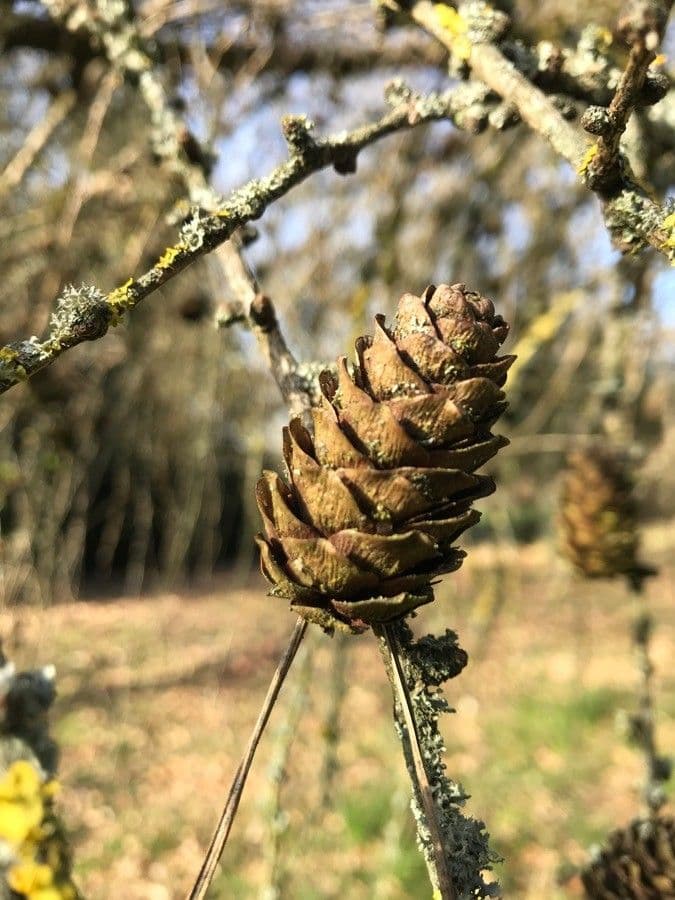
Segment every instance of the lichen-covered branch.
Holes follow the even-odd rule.
[[[304,116],[286,116],[281,124],[290,150],[288,159],[262,178],[252,180],[220,201],[217,209],[210,213],[196,207],[182,226],[176,243],[166,249],[148,271],[105,294],[95,286],[68,287],[57,300],[48,331],[43,338],[33,337],[12,342],[0,348],[0,394],[50,364],[69,349],[85,341],[101,338],[110,326],[116,324],[141,301],[156,291],[197,260],[223,243],[245,224],[261,217],[267,207],[319,170],[332,167],[341,174],[355,172],[359,153],[365,148],[388,135],[432,121],[453,118],[455,107],[452,93],[420,95],[405,91],[403,98],[397,84],[386,96],[395,106],[375,122],[326,138],[314,137],[312,123]]]
[[[443,898],[493,897],[498,895],[498,885],[485,883],[483,873],[498,861],[498,856],[491,850],[484,823],[464,815],[462,808],[467,798],[461,785],[449,778],[443,758],[445,747],[439,728],[439,715],[452,711],[438,688],[446,681],[458,675],[467,663],[467,654],[457,645],[457,635],[449,630],[438,636],[429,635],[415,642],[408,625],[401,619],[378,630],[380,646],[392,687],[394,698],[394,719],[413,787],[412,809],[417,823],[418,838],[436,895]],[[422,773],[415,747],[418,743],[423,767]],[[404,707],[408,702],[413,724]],[[429,787],[429,797],[424,795],[424,783]],[[397,676],[397,667],[403,682],[403,691]]]
[[[589,106],[581,122],[586,130],[598,136],[597,150],[589,164],[586,175],[587,182],[598,190],[611,191],[614,185],[621,183],[625,166],[621,151],[621,139],[626,129],[630,117],[639,102],[640,94],[646,79],[648,70],[656,55],[656,51],[662,39],[671,2],[657,3],[637,3],[635,8],[619,22],[619,31],[631,46],[628,62],[608,107]]]
[[[675,211],[668,204],[662,207],[650,197],[631,175],[629,166],[622,166],[620,176],[610,184],[604,180],[597,184],[593,177],[593,161],[598,153],[598,144],[589,145],[583,132],[569,122],[550,97],[534,84],[500,48],[500,43],[509,24],[508,16],[481,0],[472,0],[459,4],[457,9],[427,0],[408,2],[396,0],[379,0],[386,6],[398,9],[440,41],[454,58],[459,59],[468,69],[472,77],[485,85],[513,106],[519,117],[534,131],[542,135],[560,156],[567,160],[588,186],[598,194],[603,204],[607,226],[618,246],[624,251],[637,252],[651,245],[673,262],[675,258]],[[672,4],[664,1],[661,5],[668,12]],[[623,109],[624,102],[621,98],[616,107]],[[641,59],[640,69],[645,65]]]
[[[150,140],[155,157],[180,179],[193,206],[209,212],[216,211],[222,200],[210,185],[211,154],[190,131],[184,117],[171,104],[147,41],[143,37],[137,24],[133,8],[129,3],[113,4],[100,0],[92,7],[73,0],[64,4],[61,0],[43,0],[48,8],[68,26],[81,28],[84,22],[92,37],[103,44],[110,64],[138,90],[150,113]],[[242,242],[238,234],[216,247],[216,259],[236,298],[235,306],[215,311],[216,325],[228,325],[236,321],[249,321],[265,359],[292,413],[299,414],[310,405],[309,395],[313,389],[302,374],[282,335],[271,300],[262,295],[255,276],[242,255]]]
[[[657,744],[653,692],[653,679],[654,669],[650,654],[650,645],[653,626],[653,619],[645,601],[644,589],[636,587],[633,592],[636,598],[637,607],[632,628],[632,638],[638,674],[638,708],[629,718],[631,739],[643,755],[645,767],[645,777],[642,794],[643,802],[649,816],[655,817],[666,801],[664,785],[672,775],[672,759],[659,753]]]

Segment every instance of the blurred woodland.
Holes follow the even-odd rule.
[[[491,94],[476,87],[455,125],[445,121],[394,134],[363,151],[354,175],[322,170],[268,210],[245,250],[263,289],[273,300],[289,344],[302,360],[330,360],[368,330],[374,312],[391,313],[400,294],[435,281],[463,281],[494,299],[513,328],[509,350],[520,355],[510,383],[507,431],[513,446],[498,468],[501,488],[476,539],[496,531],[523,541],[551,532],[556,470],[575,437],[616,433],[638,453],[650,515],[671,515],[675,478],[668,461],[675,444],[673,421],[673,273],[655,250],[623,257],[612,247],[597,199],[552,149]],[[0,417],[0,511],[4,602],[49,603],[112,585],[133,592],[210,575],[218,565],[252,565],[251,535],[258,529],[252,489],[264,459],[276,459],[283,406],[242,316],[231,314],[239,299],[217,259],[206,256],[140,306],[102,341],[81,346],[4,397]],[[172,240],[189,192],[179,170],[163,160],[137,80],[110,64],[101,35],[86,21],[131,15],[122,0],[89,4],[3,0],[0,21],[0,234],[0,343],[44,333],[56,297],[70,284],[93,283],[107,291],[148,267]],[[184,129],[182,149],[221,195],[267,172],[287,155],[279,121],[287,113],[308,115],[322,134],[353,128],[383,115],[385,85],[397,78],[420,94],[448,88],[444,51],[432,37],[363,2],[148,2],[136,4],[134,24]],[[589,102],[607,103],[626,51],[611,39],[620,4],[534,3],[523,0],[513,15],[512,40],[569,47],[567,71],[581,73],[557,99],[570,118]],[[630,120],[626,141],[636,173],[657,195],[668,196],[675,176],[675,91],[655,105],[639,107]],[[216,316],[234,324],[214,329]]]
[[[261,529],[254,491],[262,468],[279,469],[282,425],[316,399],[318,373],[371,329],[376,313],[391,317],[402,293],[460,281],[489,298],[512,328],[504,352],[515,355],[501,427],[511,446],[484,467],[499,485],[463,546],[470,551],[466,568],[443,583],[424,623],[466,631],[472,665],[458,697],[448,770],[475,779],[477,815],[485,817],[506,860],[503,884],[522,898],[563,897],[562,857],[583,866],[588,845],[634,814],[635,759],[611,737],[618,706],[634,709],[634,676],[622,643],[630,621],[642,680],[632,736],[648,763],[642,804],[675,841],[673,819],[658,819],[670,770],[654,741],[650,615],[641,587],[652,559],[635,568],[638,511],[662,574],[653,610],[672,619],[672,524],[675,512],[675,92],[671,84],[675,34],[668,0],[620,0],[435,4],[418,0],[0,0],[0,619],[11,650],[57,662],[61,675],[58,735],[72,792],[63,807],[74,828],[80,881],[92,896],[168,900],[189,888],[207,845],[224,770],[233,770],[262,682],[288,618],[285,601],[261,598],[253,536]],[[255,793],[272,788],[264,827],[252,813],[232,845],[233,865],[213,883],[226,897],[428,897],[430,893],[407,808],[409,791],[395,780],[389,731],[369,726],[386,706],[365,640],[347,658],[347,638],[321,643],[304,645],[294,694]],[[55,694],[51,669],[23,679],[3,656],[0,660],[0,732],[13,737],[8,709],[40,693],[41,781],[24,767],[47,820],[56,758],[44,721]],[[555,558],[562,518],[578,541],[569,557],[586,576],[629,576],[635,596],[571,579]],[[52,895],[13,886],[15,859],[1,897],[68,900],[77,896],[61,834]],[[610,536],[600,565],[582,540],[586,519]],[[652,645],[657,666],[672,664],[672,633]],[[581,446],[562,507],[558,507],[565,460]],[[0,776],[0,825],[8,804],[8,772]],[[672,673],[665,673],[664,702],[672,708]],[[613,468],[615,447],[634,475]],[[441,759],[436,710],[430,740]],[[291,761],[294,731],[307,738]]]

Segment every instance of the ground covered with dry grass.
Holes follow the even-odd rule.
[[[53,727],[62,748],[61,807],[73,834],[79,883],[88,898],[163,900],[182,897],[198,867],[238,758],[294,620],[282,603],[265,597],[261,582],[239,587],[230,579],[210,591],[5,612],[1,621],[7,649],[22,667],[54,662],[58,671],[59,693]],[[457,714],[445,720],[449,772],[467,787],[470,812],[488,823],[496,849],[506,858],[496,873],[510,898],[556,898],[579,895],[574,879],[561,886],[561,878],[608,829],[634,816],[641,761],[620,736],[622,715],[631,709],[635,676],[628,635],[633,602],[621,584],[581,584],[569,576],[547,547],[510,548],[479,546],[471,552],[463,570],[444,581],[436,604],[422,611],[415,623],[417,632],[454,627],[472,657],[468,669],[446,689]],[[294,669],[260,753],[212,896],[226,898],[428,898],[424,865],[415,847],[402,762],[391,723],[389,689],[372,635],[336,643],[315,630],[307,646],[312,658]],[[660,577],[649,585],[649,598],[658,621],[652,652],[658,671],[659,730],[664,749],[675,749],[675,615],[668,529],[651,530],[645,556],[665,565]],[[271,816],[274,792],[270,775],[288,738],[282,725],[307,689],[281,790],[282,815]],[[339,666],[338,653],[347,655],[335,767],[330,763],[331,693]]]

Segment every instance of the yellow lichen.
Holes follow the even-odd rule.
[[[18,352],[8,347],[2,347],[0,350],[0,369],[4,364],[10,371],[12,376],[19,380],[24,380],[28,377],[25,368],[18,362],[19,356]]]
[[[63,857],[62,839],[55,830],[51,807],[51,800],[60,787],[55,780],[45,781],[38,768],[27,760],[18,760],[11,764],[0,780],[0,839],[11,848],[14,859],[7,872],[7,884],[13,892],[28,900],[76,900],[77,893],[67,873],[63,869]]]
[[[658,68],[663,67],[667,61],[667,57],[665,53],[657,54],[651,64],[651,67]]]
[[[42,821],[44,809],[41,791],[41,780],[39,774],[33,765],[25,760],[18,760],[11,765],[0,781],[0,837],[16,848],[23,843]]]
[[[186,250],[185,246],[181,243],[177,244],[177,245],[167,248],[160,258],[155,264],[154,268],[164,269],[169,268],[180,254]]]
[[[586,174],[590,165],[599,152],[599,145],[595,142],[585,152],[577,171],[582,176]]]
[[[666,236],[661,245],[663,250],[665,250],[671,262],[671,264],[675,266],[675,213],[672,213],[663,220],[662,229]]]
[[[30,900],[75,900],[76,894],[71,884],[55,884],[53,868],[46,864],[31,860],[16,864],[8,871],[7,882],[12,890]]]
[[[471,54],[471,42],[468,36],[468,25],[465,19],[454,8],[441,4],[435,4],[434,9],[438,23],[449,39],[449,45],[453,53],[460,59],[468,60]]]
[[[129,278],[125,283],[108,294],[107,301],[112,307],[125,307],[131,305],[129,291],[134,282],[134,278]],[[112,324],[116,324],[114,318]]]
[[[608,29],[604,27],[600,27],[597,31],[597,44],[605,49],[607,49],[612,45],[613,41],[613,37],[612,32]]]

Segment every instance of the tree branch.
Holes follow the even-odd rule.
[[[314,138],[311,123],[305,116],[288,116],[281,122],[290,152],[289,158],[263,178],[253,180],[233,192],[211,214],[196,208],[181,228],[178,241],[166,249],[146,272],[105,294],[94,286],[68,287],[57,300],[46,336],[12,342],[0,348],[0,394],[49,365],[66,351],[85,341],[99,339],[141,301],[156,291],[197,260],[223,243],[245,224],[261,217],[267,207],[319,170],[332,166],[340,175],[355,172],[358,154],[366,147],[391,134],[437,120],[452,120],[455,114],[452,94],[408,95],[402,100],[397,91],[393,99],[398,101],[392,110],[373,123],[328,138]]]
[[[491,850],[484,824],[463,814],[462,807],[468,798],[460,785],[448,776],[443,756],[446,748],[439,727],[439,715],[452,711],[440,690],[442,684],[460,674],[469,659],[457,643],[457,635],[448,629],[443,635],[430,635],[414,642],[412,632],[405,619],[374,628],[394,697],[394,719],[413,789],[412,807],[416,822],[419,844],[425,858],[436,898],[497,897],[498,885],[486,883],[482,875],[499,859]]]
[[[675,214],[670,208],[658,206],[630,176],[629,167],[623,166],[620,178],[610,185],[594,183],[592,163],[599,151],[597,143],[589,147],[583,134],[567,121],[548,96],[529,80],[504,54],[497,44],[505,27],[504,14],[495,11],[486,3],[469,2],[460,4],[458,11],[448,6],[424,0],[408,3],[397,0],[379,0],[388,6],[403,12],[432,35],[467,66],[474,78],[482,82],[516,109],[521,119],[534,131],[542,135],[560,156],[568,161],[590,189],[595,191],[603,203],[606,223],[615,241],[623,251],[637,252],[650,244],[671,261],[675,261]],[[665,0],[662,4],[668,11],[673,3]]]
[[[614,185],[619,185],[622,179],[625,163],[622,157],[620,143],[631,115],[638,104],[649,66],[655,58],[657,49],[661,42],[672,2],[645,2],[636,4],[635,8],[620,20],[619,31],[630,44],[629,59],[608,108],[592,106],[587,109],[581,123],[587,131],[598,136],[597,149],[587,169],[587,180],[596,190],[611,191]]]
[[[457,896],[448,865],[443,837],[436,804],[426,769],[411,698],[401,667],[401,649],[396,640],[395,627],[386,624],[372,628],[382,644],[382,652],[385,662],[385,666],[392,688],[395,707],[395,718],[404,731],[404,745],[411,775],[429,833],[433,852],[428,862],[433,888],[442,900],[456,900]]]
[[[309,42],[301,42],[279,29],[269,39],[269,52],[266,57],[264,70],[287,78],[297,72],[326,72],[339,77],[369,73],[377,66],[384,65],[395,71],[410,65],[439,65],[442,61],[442,51],[422,35],[381,47],[376,40],[356,44],[339,38],[328,46],[322,33]],[[0,45],[5,52],[15,49],[39,50],[70,57],[74,63],[76,72],[81,72],[88,62],[105,55],[103,48],[92,44],[85,29],[67,30],[60,23],[22,12],[18,13],[3,8],[0,14]],[[206,46],[205,51],[221,72],[235,72],[248,65],[261,48],[260,37],[246,28],[233,42],[223,46],[216,42]],[[174,33],[160,33],[153,37],[159,63],[175,61],[187,66],[192,62],[190,45]]]

